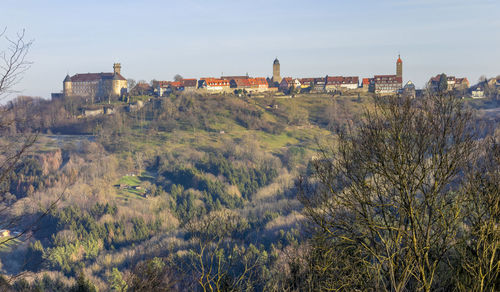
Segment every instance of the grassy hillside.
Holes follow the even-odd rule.
[[[65,193],[54,211],[42,221],[40,233],[35,233],[27,244],[18,245],[19,261],[34,257],[25,268],[34,272],[57,271],[74,278],[81,271],[103,290],[109,285],[109,274],[114,267],[123,272],[141,258],[161,257],[175,259],[176,263],[190,262],[189,252],[197,252],[195,233],[205,231],[192,229],[194,222],[222,214],[232,217],[236,228],[219,235],[230,240],[232,247],[248,251],[258,246],[254,253],[271,267],[277,256],[289,246],[304,238],[300,235],[300,206],[295,197],[294,180],[300,173],[305,172],[310,158],[333,139],[332,131],[358,118],[371,103],[369,96],[333,96],[324,94],[301,95],[291,98],[243,98],[232,96],[214,96],[184,95],[151,100],[141,110],[88,118],[71,117],[54,122],[38,130],[51,133],[40,136],[28,163],[20,165],[16,172],[25,174],[10,178],[10,192],[18,198],[12,212],[36,212],[39,206],[48,206],[60,194]],[[17,273],[21,264],[3,268],[5,273]],[[70,110],[63,104],[48,104],[63,113]],[[271,277],[271,271],[263,272],[262,277]],[[37,187],[30,189],[28,183]],[[68,135],[51,134],[62,132]]]

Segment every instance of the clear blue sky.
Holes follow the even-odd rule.
[[[27,38],[35,40],[28,59],[34,62],[22,81],[16,88],[24,94],[49,98],[51,92],[62,91],[62,81],[67,73],[110,72],[114,62],[122,63],[122,73],[126,78],[170,80],[178,73],[185,77],[219,76],[248,73],[252,76],[272,76],[272,61],[277,55],[280,60],[282,76],[311,77],[330,75],[351,75],[367,77],[377,74],[395,74],[395,62],[399,51],[404,61],[404,79],[413,81],[420,87],[433,75],[443,72],[451,75],[468,77],[472,84],[482,75],[492,77],[500,74],[500,0],[378,0],[349,1],[323,0],[318,1],[272,0],[263,1],[211,0],[158,1],[104,0],[68,1],[2,0],[0,4],[0,27],[6,26],[10,35],[22,29],[26,29]]]

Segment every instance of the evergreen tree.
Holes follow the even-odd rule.
[[[126,282],[123,279],[122,273],[116,268],[113,268],[112,271],[110,278],[110,289],[113,291],[119,291],[124,292],[122,291],[127,291],[128,287]]]
[[[87,279],[85,277],[83,273],[80,273],[77,278],[77,282],[75,284],[70,290],[70,292],[97,292],[97,290],[95,286]]]
[[[443,73],[440,76],[440,78],[438,86],[438,90],[439,92],[443,92],[447,91],[448,88],[447,75]]]

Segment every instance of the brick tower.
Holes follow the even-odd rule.
[[[401,78],[402,80],[403,74],[403,63],[400,57],[400,55],[398,55],[398,58],[396,64],[396,76]]]

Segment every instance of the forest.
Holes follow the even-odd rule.
[[[113,105],[117,110],[112,114],[87,117],[81,115],[82,100],[74,97],[50,101],[33,97],[19,97],[2,106],[0,147],[1,173],[0,182],[1,228],[11,230],[12,236],[0,238],[0,287],[7,291],[494,291],[500,288],[500,229],[500,131],[497,126],[500,118],[485,114],[484,109],[499,106],[495,100],[462,100],[449,93],[428,93],[416,99],[401,96],[298,94],[294,98],[258,97],[178,93],[163,98],[135,97],[146,101],[141,109],[126,111],[118,100]]]

